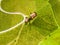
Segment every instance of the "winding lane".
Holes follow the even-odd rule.
[[[2,13],[11,14],[17,14],[21,15],[24,19],[20,22],[14,26],[10,28],[3,31],[0,31],[0,34],[10,31],[15,28],[19,26],[25,22],[25,19],[26,15],[20,12],[8,12],[2,9],[1,4],[2,0],[0,0],[0,11],[4,12]]]

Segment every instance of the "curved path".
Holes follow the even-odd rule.
[[[2,9],[1,4],[2,0],[0,0],[0,11],[1,11],[8,14],[18,14],[24,17],[23,21],[20,22],[14,26],[10,28],[0,32],[0,34],[10,31],[15,28],[19,26],[25,22],[25,19],[26,15],[20,12],[8,12]]]

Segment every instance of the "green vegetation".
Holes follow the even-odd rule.
[[[50,36],[46,36],[48,37],[46,38],[39,43],[39,45],[60,45],[60,28],[58,29],[52,33],[51,32]]]
[[[1,3],[2,8],[8,12],[21,12],[27,15],[28,16],[29,16],[31,12],[37,12],[37,16],[33,21],[33,22],[29,24],[30,23],[26,24],[25,23],[10,31],[2,34],[0,34],[0,45],[38,45],[39,44],[40,45],[41,40],[42,41],[41,45],[59,45],[60,39],[60,34],[59,36],[60,32],[59,34],[60,30],[60,27],[59,29],[60,23],[60,19],[59,21],[60,15],[60,11],[59,6],[60,8],[60,2],[57,0],[52,0],[54,1],[50,0],[2,0],[2,5]],[[19,15],[13,14],[6,14],[0,11],[0,31],[5,31],[5,29],[7,29],[11,27],[12,27],[17,24],[23,20],[23,17]],[[48,36],[51,35],[50,37]]]
[[[55,19],[57,23],[59,28],[57,30],[56,28],[56,32],[55,30],[54,32],[50,34],[50,37],[48,34],[47,38],[43,39],[39,44],[40,45],[60,45],[60,0],[50,0],[49,2],[51,5],[55,18]]]

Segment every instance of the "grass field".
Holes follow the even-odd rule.
[[[2,9],[3,9],[8,12],[21,12],[27,15],[28,16],[30,16],[30,13],[33,12],[37,12],[37,16],[36,19],[34,19],[32,23],[28,24],[30,23],[26,24],[25,23],[8,32],[1,34],[0,35],[0,45],[38,45],[39,44],[40,45],[41,40],[42,41],[41,45],[50,45],[50,44],[53,45],[59,45],[60,35],[59,36],[60,32],[59,34],[60,28],[59,29],[60,24],[60,20],[59,19],[60,15],[59,17],[60,13],[59,7],[60,5],[59,6],[60,2],[59,4],[57,0],[56,2],[54,1],[56,0],[51,1],[53,0],[2,0],[1,5]],[[1,31],[5,31],[5,30],[12,27],[17,24],[23,20],[23,17],[18,14],[19,15],[15,14],[9,14],[3,13],[1,10],[0,13],[0,33]],[[55,7],[55,3],[56,3],[57,8]],[[48,36],[51,35],[51,37]],[[55,37],[57,38],[54,38]],[[47,43],[48,41],[48,44]]]
[[[48,38],[42,39],[44,40],[40,42],[39,45],[60,45],[60,28],[57,29],[57,30],[50,34],[52,35],[48,36],[46,37]]]
[[[60,6],[60,0],[50,0],[49,3],[51,4],[53,12],[54,12],[55,19],[57,23],[59,28],[58,29],[57,28],[55,32],[54,30],[54,32],[50,34],[50,37],[48,34],[47,38],[43,39],[39,44],[40,45],[60,45],[60,19],[59,21],[60,17],[60,8],[59,10]]]

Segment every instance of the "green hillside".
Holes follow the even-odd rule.
[[[29,21],[26,25],[25,22],[20,25],[19,26],[15,28],[10,31],[4,32],[6,33],[1,33],[3,31],[5,31],[10,28],[18,24],[22,21],[24,17],[19,14],[8,14],[0,10],[0,40],[0,45],[40,45],[40,42],[41,44],[42,45],[59,45],[60,40],[59,42],[60,39],[59,30],[60,30],[59,25],[60,27],[60,19],[59,21],[60,15],[60,10],[59,6],[60,8],[60,4],[59,0],[52,0],[54,1],[50,0],[2,0],[1,4],[0,5],[4,11],[5,10],[7,12],[23,12],[21,13],[26,14],[24,15],[29,17],[30,15],[30,13],[36,12],[37,14],[36,18],[30,22]],[[42,44],[41,42],[42,41]]]

